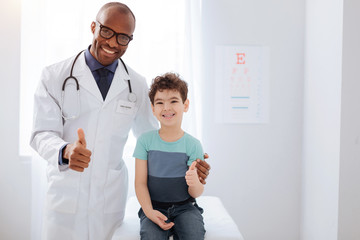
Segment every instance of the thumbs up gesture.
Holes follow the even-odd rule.
[[[188,188],[188,192],[193,198],[197,198],[198,197],[203,193],[204,189],[204,185],[200,182],[197,172],[196,166],[197,162],[195,161],[193,161],[191,165],[185,175],[186,182],[189,187]]]
[[[193,161],[191,165],[186,173],[185,177],[187,185],[190,187],[192,187],[199,183],[199,180],[196,167],[196,161]]]
[[[64,158],[69,160],[69,168],[76,171],[81,172],[83,172],[85,168],[89,166],[91,151],[86,148],[86,143],[84,130],[80,128],[77,131],[78,136],[78,140],[72,144],[68,144],[64,149],[63,152],[63,156]]]
[[[86,145],[85,134],[82,128],[80,128],[77,130],[78,138],[78,142],[86,148]]]

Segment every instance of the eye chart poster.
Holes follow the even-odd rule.
[[[269,51],[268,47],[260,46],[216,46],[216,71],[216,88],[215,92],[216,96],[216,123],[267,123],[269,119],[269,81],[268,77],[269,55]]]

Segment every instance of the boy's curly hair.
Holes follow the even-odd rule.
[[[149,92],[149,97],[152,105],[154,105],[154,100],[155,96],[158,91],[169,90],[174,90],[179,92],[183,102],[184,103],[187,98],[188,91],[188,87],[186,82],[180,78],[179,74],[175,73],[166,73],[153,79]]]

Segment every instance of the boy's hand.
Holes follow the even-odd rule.
[[[159,211],[155,210],[151,210],[150,212],[145,215],[150,219],[150,220],[156,224],[161,228],[164,230],[168,230],[172,228],[174,225],[174,223],[172,222],[166,223],[165,221],[169,220],[168,219],[166,216]]]
[[[206,182],[205,180],[209,174],[209,170],[211,169],[210,165],[205,161],[203,161],[199,159],[195,160],[197,161],[196,167],[197,169],[197,173],[199,177],[199,179],[202,184],[206,184]],[[208,159],[209,157],[207,153],[204,154],[204,159]]]
[[[190,187],[192,187],[199,183],[200,181],[197,172],[196,166],[197,162],[195,161],[194,160],[186,173],[185,177],[187,185]]]

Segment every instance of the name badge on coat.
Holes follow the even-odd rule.
[[[117,113],[121,113],[131,115],[135,113],[135,104],[136,103],[127,101],[119,100],[117,106],[116,111]]]

